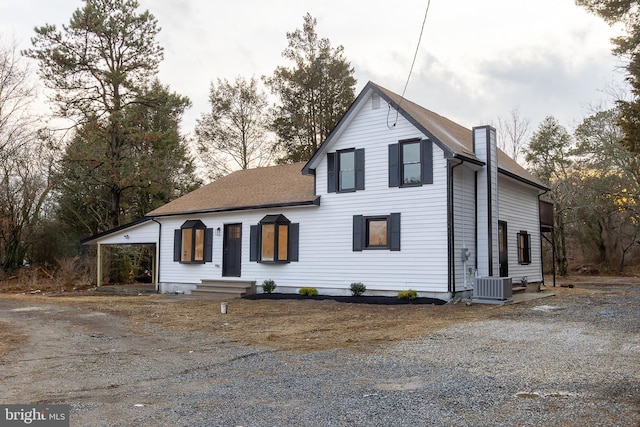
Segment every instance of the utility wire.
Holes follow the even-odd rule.
[[[409,73],[406,80],[404,88],[402,92],[401,98],[396,111],[396,119],[391,127],[395,127],[398,117],[400,107],[404,99],[405,93],[409,83],[418,53],[426,22],[431,2],[431,0],[428,0],[418,41]]]

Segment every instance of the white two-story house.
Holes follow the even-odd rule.
[[[139,221],[89,238],[83,243],[103,245],[144,243],[156,245],[154,280],[161,292],[193,291],[204,282],[255,284],[253,291],[259,292],[263,280],[275,280],[278,292],[296,292],[301,287],[314,287],[326,295],[350,295],[350,283],[362,282],[370,295],[395,295],[401,290],[414,289],[421,296],[448,299],[472,289],[475,277],[512,277],[515,283],[526,277],[529,282],[542,281],[539,196],[547,190],[543,184],[496,147],[496,131],[488,126],[467,129],[370,81],[338,124],[308,162],[237,171],[152,211]]]

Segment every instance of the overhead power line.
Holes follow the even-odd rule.
[[[414,55],[408,75],[403,89],[400,101],[398,105],[398,109],[399,109],[403,101],[413,70],[416,61],[420,46],[425,26],[430,6],[432,0],[428,0],[423,20],[419,37]],[[396,111],[396,119],[392,127],[396,125],[398,116],[398,111]]]

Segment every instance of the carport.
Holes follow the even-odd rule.
[[[146,263],[150,268],[148,271],[151,281],[155,286],[158,291],[159,275],[159,238],[160,224],[155,221],[151,218],[143,218],[138,220],[90,237],[81,241],[83,245],[96,245],[96,285],[100,287],[104,282],[105,264],[107,267],[113,258],[114,251],[126,251],[126,248],[130,248],[132,252],[138,251],[141,256],[149,257]],[[141,272],[133,272],[133,276],[138,276]]]

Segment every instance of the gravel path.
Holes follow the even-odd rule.
[[[498,320],[459,324],[415,340],[379,347],[366,354],[342,350],[297,354],[250,347],[238,342],[223,341],[202,333],[155,330],[141,324],[134,334],[125,319],[73,307],[0,298],[0,322],[17,324],[30,337],[24,346],[1,360],[0,403],[70,403],[72,409],[71,426],[383,426],[554,426],[639,426],[640,415],[640,286],[608,286],[605,292],[589,295],[583,293],[546,298],[509,308]]]

